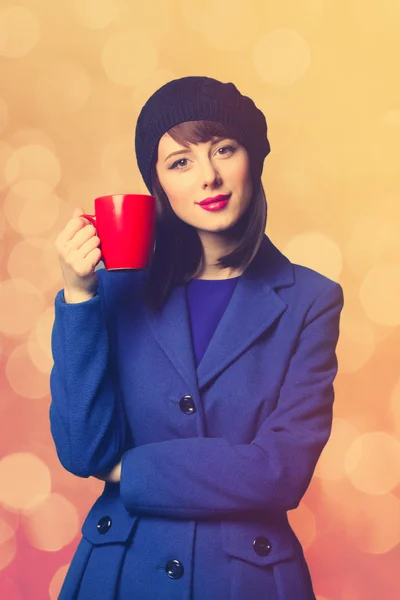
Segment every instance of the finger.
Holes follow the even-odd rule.
[[[90,221],[77,215],[77,216],[73,217],[69,220],[64,228],[58,236],[58,240],[61,245],[72,240],[77,233],[82,229],[89,225],[92,225]]]

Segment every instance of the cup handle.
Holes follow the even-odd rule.
[[[94,226],[97,230],[96,217],[95,215],[83,214],[79,216],[82,217],[83,217],[89,220]],[[101,259],[104,263],[104,259],[102,251],[101,254]],[[99,246],[99,247],[101,251],[101,242]]]

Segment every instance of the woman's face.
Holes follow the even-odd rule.
[[[215,138],[205,143],[191,144],[189,149],[182,147],[166,133],[160,140],[158,148],[158,159],[156,165],[156,170],[160,183],[168,198],[173,210],[180,219],[200,231],[215,232],[222,232],[233,226],[245,212],[250,202],[253,192],[248,151],[233,138]],[[206,198],[230,194],[228,202],[216,210],[207,210],[199,204]]]

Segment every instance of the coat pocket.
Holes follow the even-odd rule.
[[[92,507],[87,516],[82,526],[82,534],[88,541],[95,545],[100,545],[120,543],[124,544],[128,542],[133,534],[139,516],[131,514],[127,511],[121,499],[119,491],[119,485],[111,484],[107,484],[102,495],[98,499]]]
[[[273,520],[267,521],[262,520],[252,521],[221,521],[222,548],[230,559],[230,600],[266,600],[293,600],[315,600],[309,581],[306,581],[299,553],[299,543],[286,518],[281,516]]]
[[[273,522],[257,521],[225,521],[221,522],[222,543],[225,552],[231,556],[256,565],[265,566],[293,557],[296,551],[294,535],[286,519]]]

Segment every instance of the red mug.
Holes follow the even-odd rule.
[[[95,215],[84,214],[79,216],[87,218],[95,227],[101,242],[100,247],[102,254],[102,259],[107,270],[132,269],[143,269],[148,268],[154,248],[156,223],[156,202],[154,196],[141,194],[115,194],[96,198],[94,202],[95,206]]]

